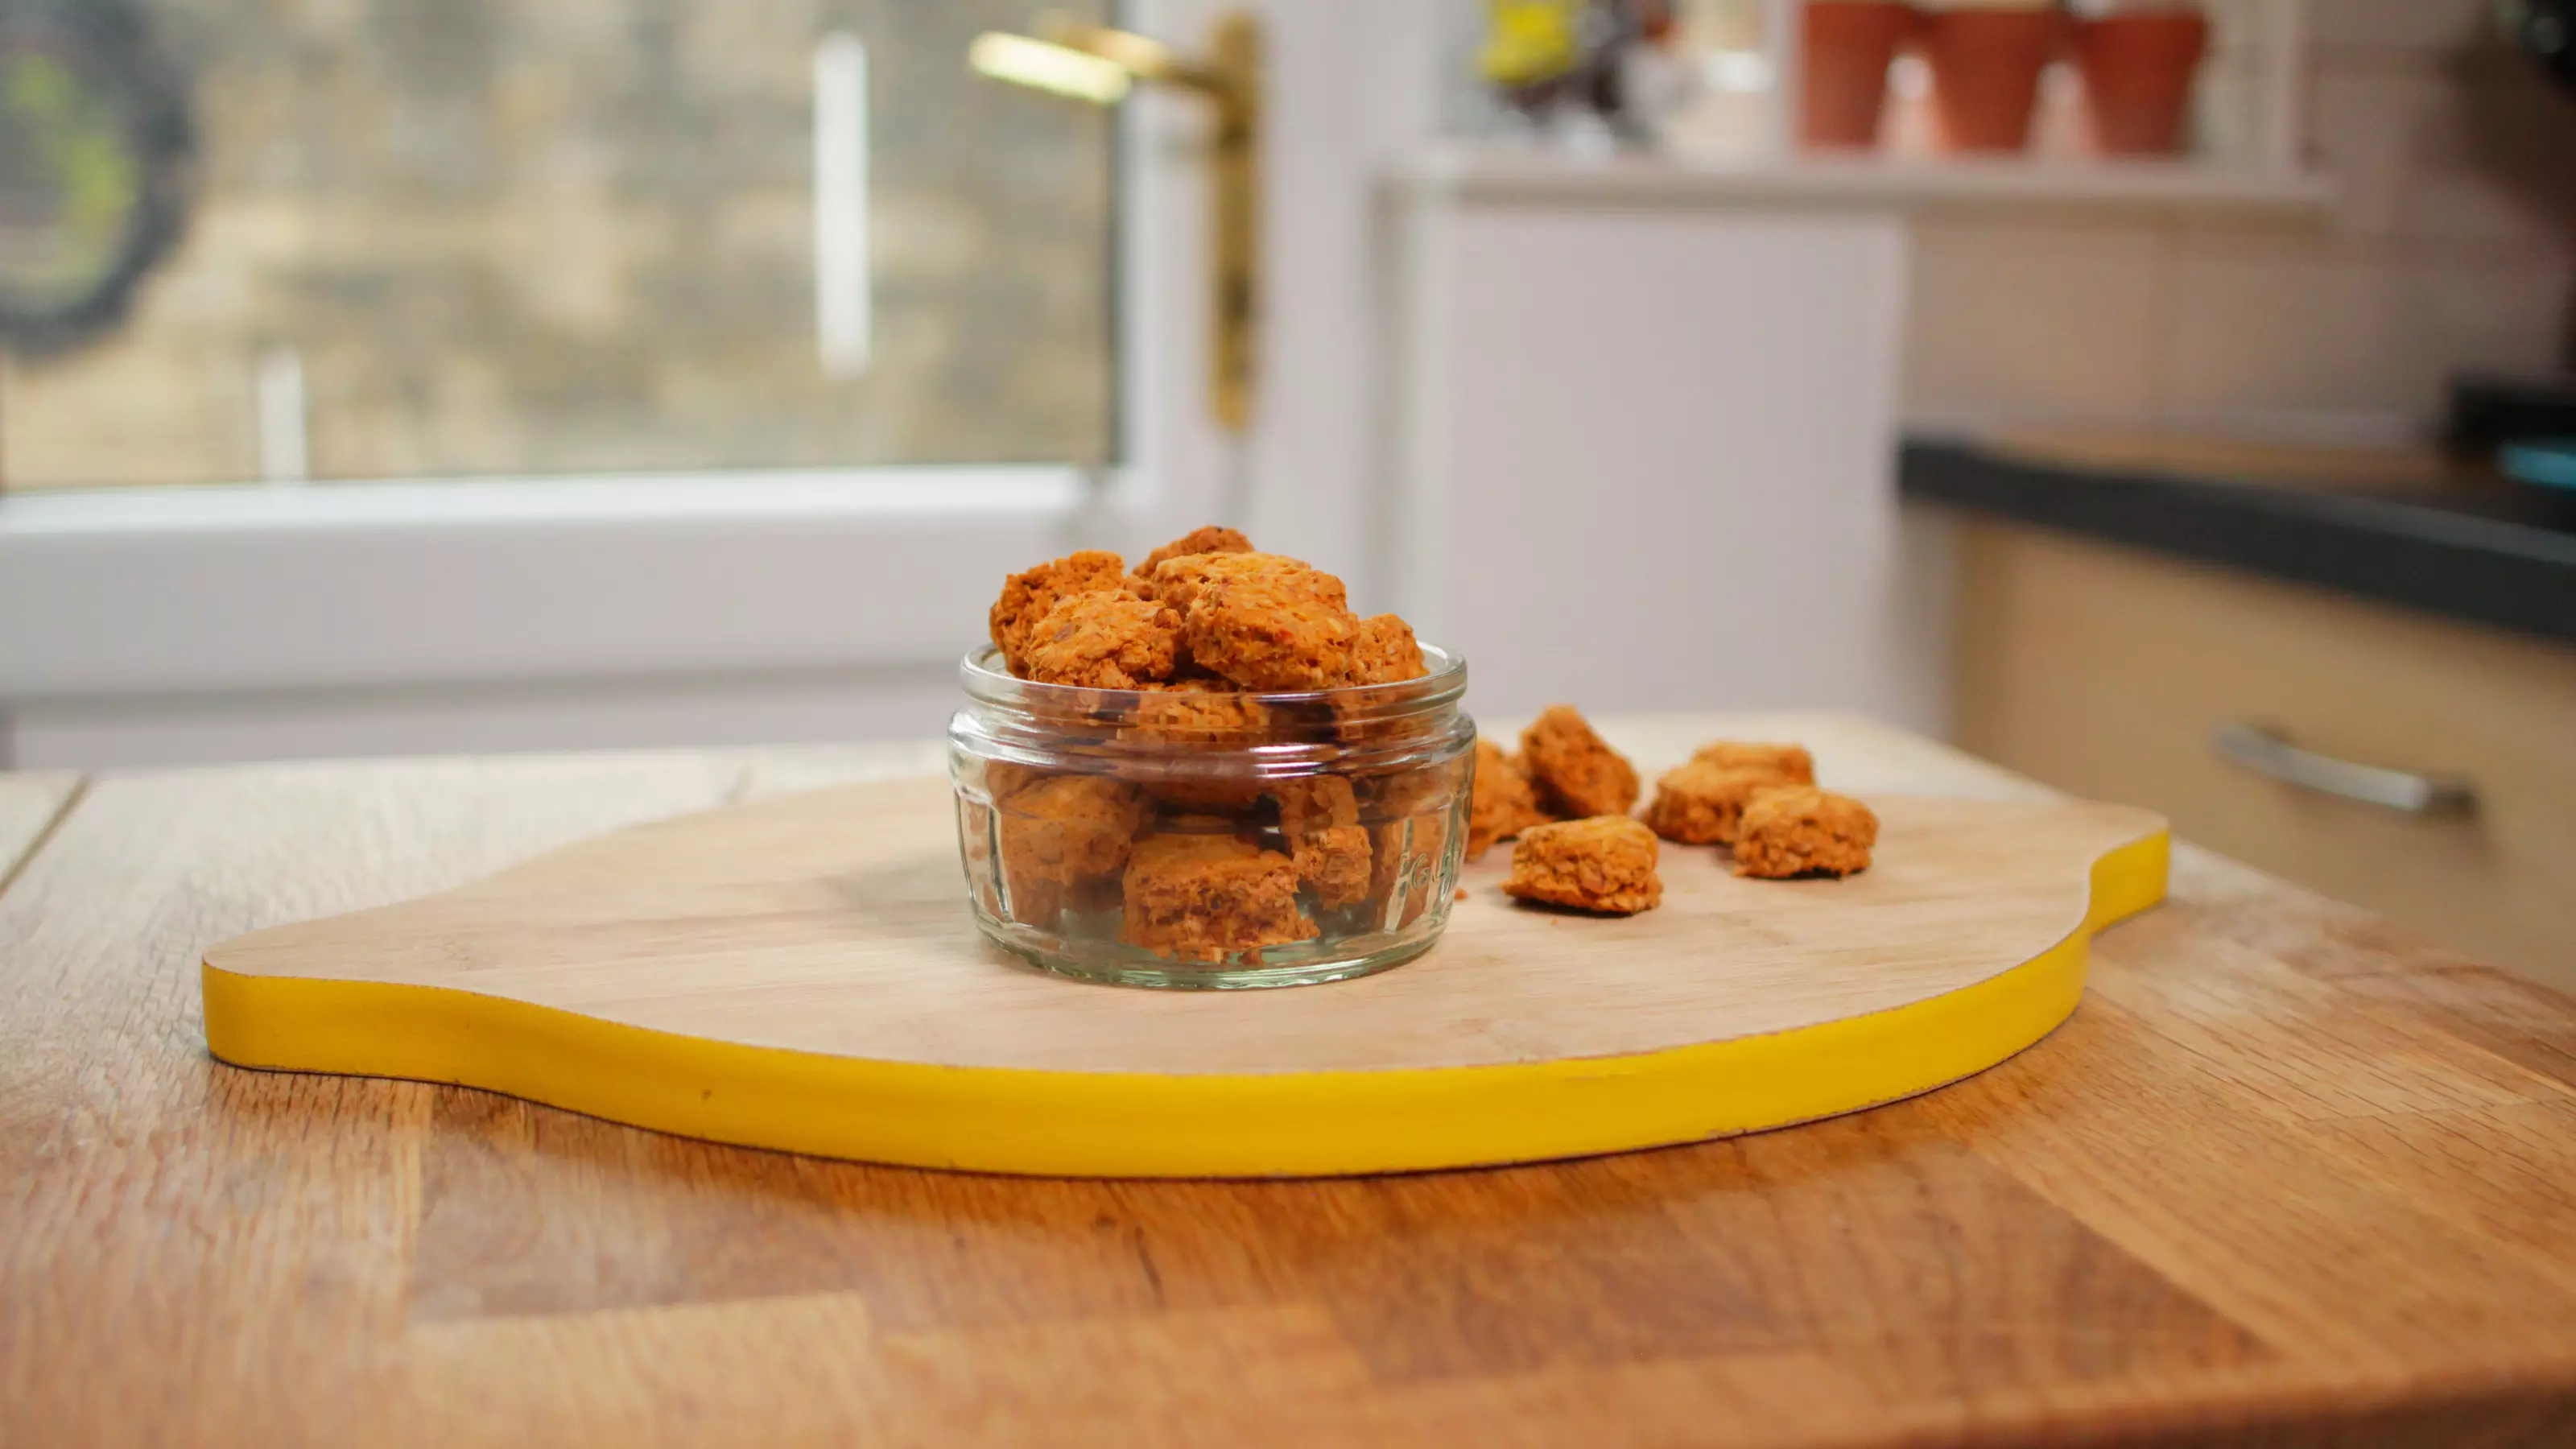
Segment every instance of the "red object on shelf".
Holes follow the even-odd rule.
[[[1886,92],[1889,67],[1898,49],[1913,33],[1920,19],[1911,6],[1898,0],[1811,0],[1803,7],[1800,112],[1800,140],[1811,147],[1866,148],[1875,144]]]
[[[1933,76],[1933,107],[1946,146],[1956,151],[2018,152],[2028,144],[2042,70],[2057,49],[2063,34],[2062,14],[2056,9],[1954,9],[1932,13],[1924,19],[1923,46]]]
[[[2079,24],[2074,46],[2085,84],[2086,106],[2098,148],[2113,155],[2171,155],[2179,150],[2193,81],[2209,44],[2210,22],[2196,7],[2180,7],[2123,13]]]

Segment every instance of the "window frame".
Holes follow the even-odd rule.
[[[1137,547],[1177,520],[1210,517],[1228,457],[1241,449],[1205,416],[1199,290],[1168,281],[1202,274],[1199,186],[1188,140],[1205,122],[1187,99],[1139,91],[1114,126],[1114,465],[905,466],[104,489],[0,495],[0,767],[9,764],[7,713],[280,694],[362,694],[531,683],[949,667],[988,605],[995,562],[1042,558],[1080,546]],[[1124,8],[1129,24],[1192,28],[1205,8],[1191,0],[1144,0]]]

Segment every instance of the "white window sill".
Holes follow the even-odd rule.
[[[0,547],[35,538],[250,532],[284,534],[347,529],[430,528],[471,531],[520,526],[544,527],[624,522],[668,523],[783,518],[1002,516],[1068,511],[1080,503],[1085,486],[1079,469],[1031,466],[586,475],[558,478],[470,478],[306,485],[241,485],[174,488],[87,488],[0,496]]]
[[[970,644],[1003,572],[1060,551],[1085,523],[1094,490],[1080,469],[1052,466],[787,472],[63,492],[0,497],[0,708],[9,702],[810,669],[952,660]]]

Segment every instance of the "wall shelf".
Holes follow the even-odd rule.
[[[1705,159],[1642,154],[1589,157],[1525,148],[1451,144],[1426,149],[1390,167],[1384,180],[1400,192],[1518,204],[1849,207],[1911,210],[1994,206],[2246,211],[2320,215],[2333,205],[2338,189],[2328,173],[2187,160],[2061,160],[2028,158],[1760,157]]]

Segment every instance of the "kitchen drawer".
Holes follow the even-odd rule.
[[[2022,528],[1979,522],[1964,527],[1957,690],[1959,739],[1966,748],[2073,793],[2145,805],[2168,814],[2182,837],[2397,920],[2465,953],[2576,990],[2576,650],[2268,581]],[[2269,727],[2311,751],[2375,765],[2462,778],[2475,789],[2469,815],[2411,815],[2272,780],[2220,757],[2212,735],[2231,721]]]

